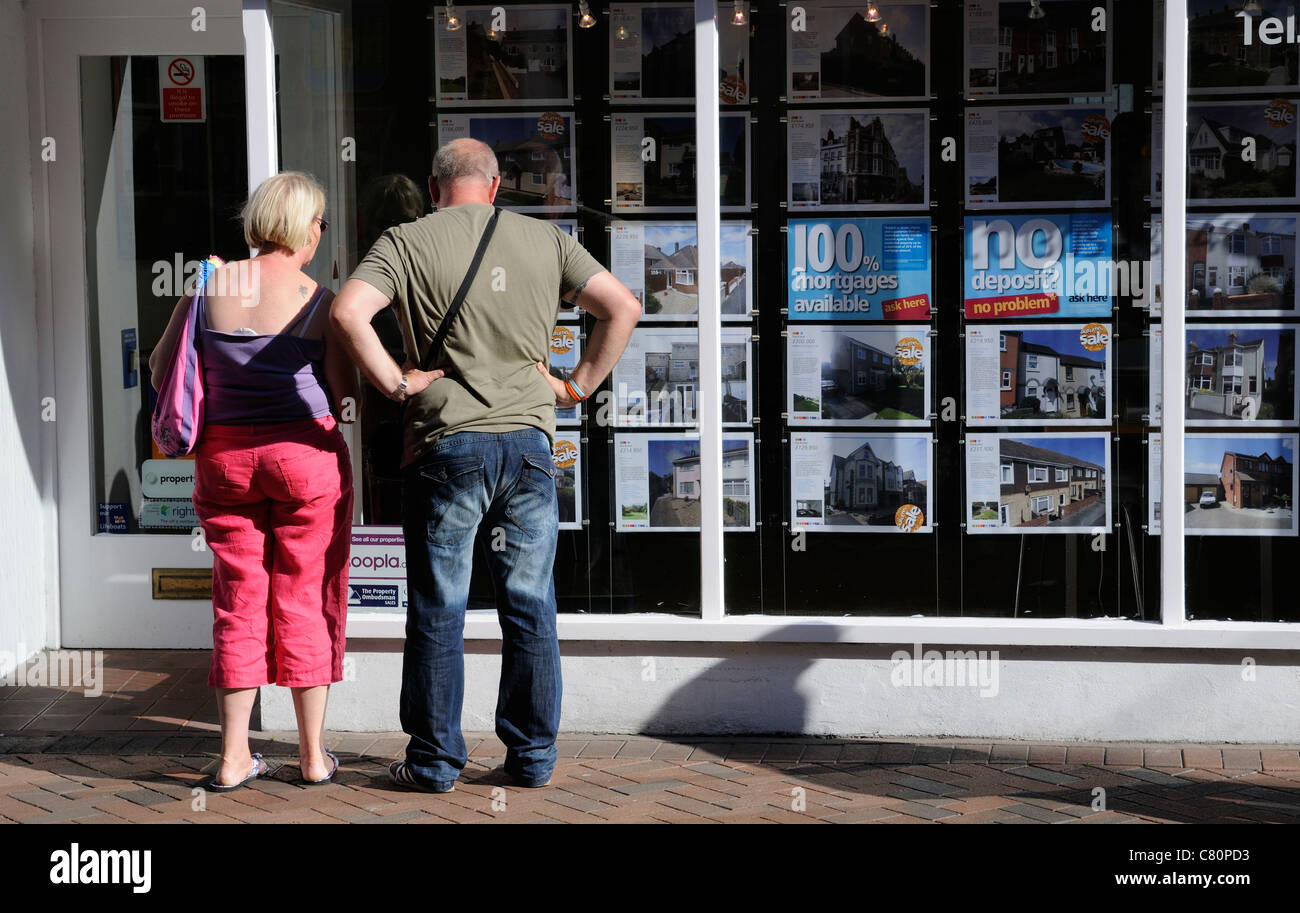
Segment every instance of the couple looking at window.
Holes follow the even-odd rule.
[[[492,149],[476,140],[460,138],[437,150],[428,186],[436,211],[384,231],[336,296],[305,274],[327,227],[324,190],[308,175],[286,171],[258,186],[241,214],[253,259],[219,266],[201,289],[207,325],[198,334],[206,393],[205,425],[196,450],[194,505],[213,555],[213,655],[209,681],[218,694],[222,733],[221,761],[208,789],[234,790],[268,771],[248,742],[249,717],[259,686],[274,683],[293,689],[303,784],[329,783],[339,762],[323,743],[328,686],[342,679],[352,504],[351,462],[337,420],[345,400],[357,397],[357,370],[373,388],[400,404],[402,505],[409,591],[399,719],[411,742],[388,776],[402,788],[450,792],[468,760],[460,725],[464,688],[463,631],[476,533],[486,523],[505,547],[483,551],[493,585],[504,644],[495,731],[506,747],[504,773],[523,788],[547,785],[554,767],[562,690],[553,572],[559,518],[552,455],[556,407],[571,407],[595,389],[613,369],[640,315],[640,302],[570,236],[553,224],[495,208],[501,178]],[[587,346],[572,374],[554,378],[545,364],[560,300],[579,306],[595,319]],[[371,325],[374,317],[391,306],[401,331],[406,364],[397,364]],[[182,298],[150,362],[156,378],[171,356],[191,300]],[[252,275],[251,296],[231,277]]]

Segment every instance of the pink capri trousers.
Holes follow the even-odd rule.
[[[246,689],[273,683],[290,687],[314,687],[342,680],[352,505],[352,475],[347,447],[332,415],[315,419],[260,425],[207,425],[196,451],[194,505],[213,556],[213,653],[208,685],[224,689]]]

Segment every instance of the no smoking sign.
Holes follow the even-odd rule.
[[[205,90],[204,59],[200,56],[159,56],[159,73],[161,122],[203,122],[206,118],[204,98]]]

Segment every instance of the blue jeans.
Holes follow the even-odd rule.
[[[464,688],[464,625],[476,534],[485,523],[486,557],[494,589],[502,634],[502,661],[495,730],[506,747],[505,770],[528,786],[546,782],[554,768],[562,688],[553,571],[558,529],[558,509],[551,444],[542,430],[529,429],[499,433],[463,432],[444,438],[428,453],[404,469],[403,522],[407,557],[408,603],[400,709],[401,728],[411,736],[405,759],[416,778],[449,787],[468,763],[461,723]]]

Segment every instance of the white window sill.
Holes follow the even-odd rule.
[[[1280,650],[1300,650],[1300,623],[1191,621],[1179,626],[1165,626],[1155,622],[1109,619],[900,618],[896,617],[861,618],[737,615],[717,622],[657,614],[605,615],[565,615],[558,619],[559,638],[568,641],[635,641],[817,644],[838,643],[934,644]],[[403,639],[405,615],[363,614],[348,617],[348,638]],[[468,611],[464,633],[467,640],[500,640],[500,630],[494,610]]]

